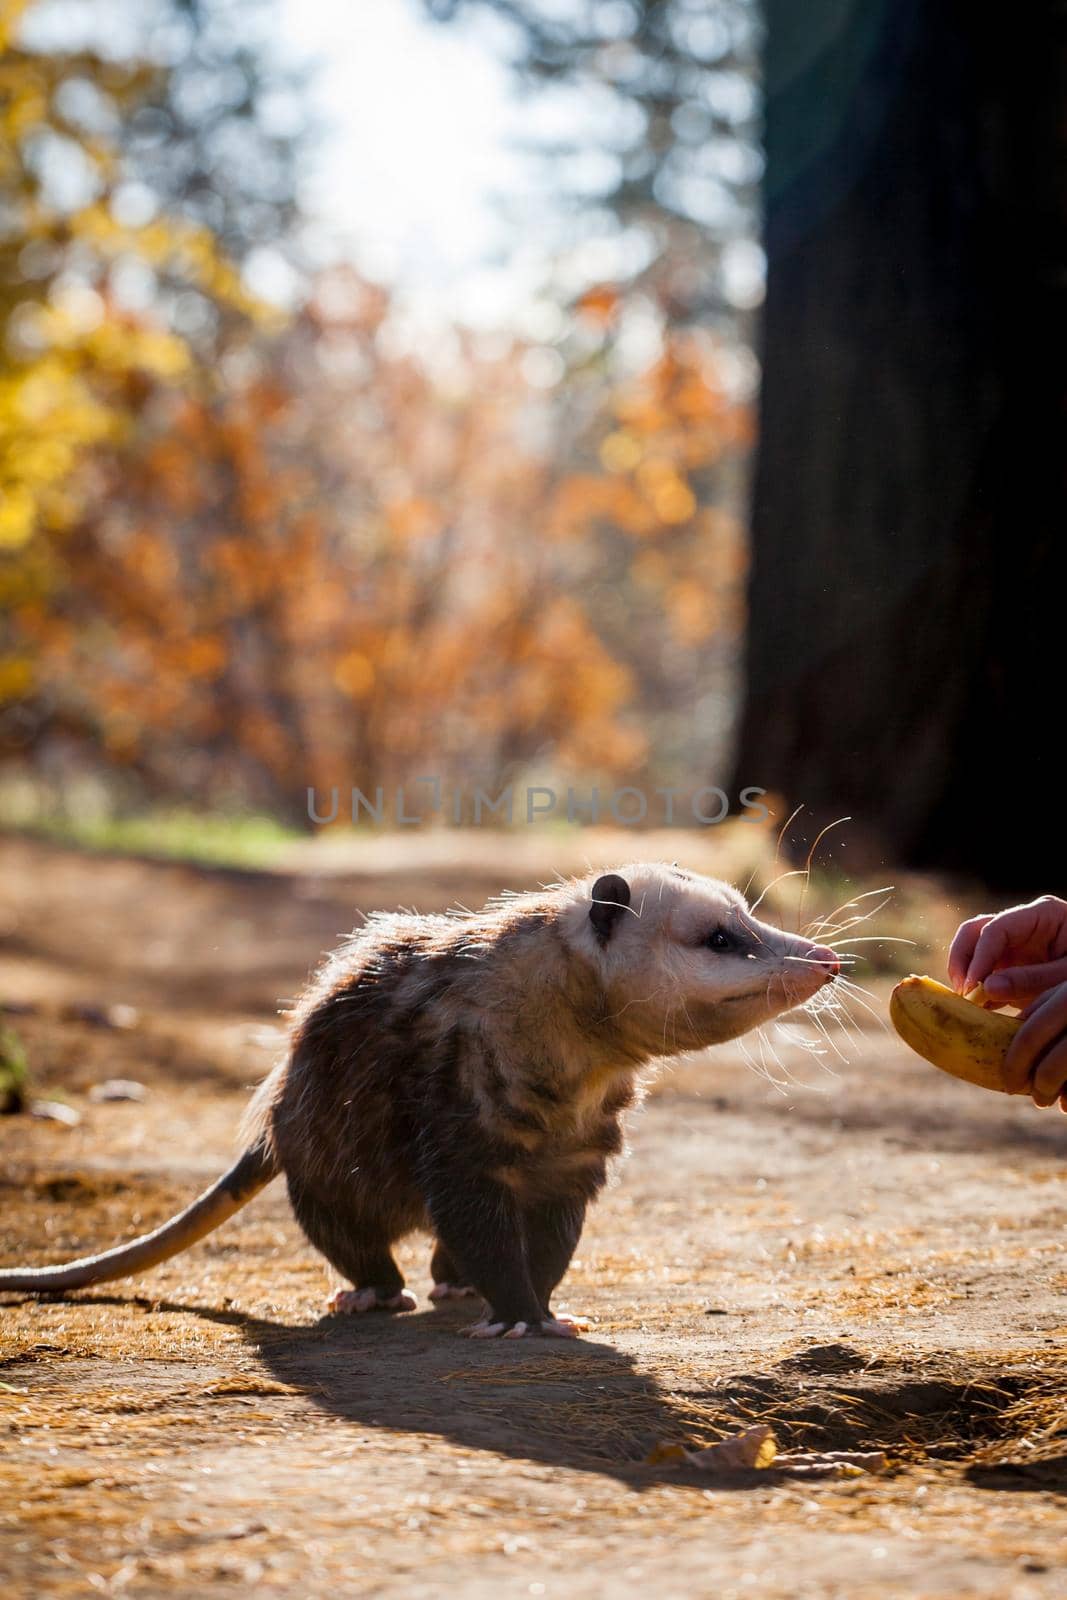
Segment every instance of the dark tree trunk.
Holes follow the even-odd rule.
[[[767,0],[767,297],[763,327],[762,427],[754,496],[747,686],[736,777],[805,804],[816,824],[850,812],[852,845],[894,861],[959,869],[1010,889],[1067,888],[1067,817],[1059,775],[1067,727],[1067,347],[1067,9],[1051,0],[1010,13],[960,0]]]

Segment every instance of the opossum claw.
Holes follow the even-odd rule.
[[[439,1282],[434,1284],[430,1292],[429,1299],[437,1301],[477,1296],[478,1291],[472,1285],[459,1284],[444,1282]]]
[[[487,1320],[483,1320],[462,1330],[465,1336],[478,1339],[494,1338],[505,1334],[508,1330],[508,1324],[504,1322],[491,1322]],[[524,1332],[527,1325],[523,1323],[516,1323],[513,1328],[521,1328]]]
[[[412,1295],[404,1291],[383,1299],[375,1288],[346,1290],[338,1288],[330,1298],[327,1309],[332,1314],[359,1314],[375,1310],[405,1312],[417,1309],[417,1302]]]

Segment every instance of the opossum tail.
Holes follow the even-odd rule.
[[[66,1265],[0,1273],[0,1289],[47,1293],[80,1288],[137,1274],[175,1256],[211,1232],[250,1201],[277,1174],[278,1168],[266,1144],[258,1143],[250,1147],[224,1175],[179,1214],[154,1231],[98,1255],[82,1258]]]

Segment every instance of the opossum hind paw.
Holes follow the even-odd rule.
[[[337,1289],[328,1302],[328,1312],[335,1314],[360,1314],[371,1311],[405,1312],[417,1309],[417,1300],[404,1290],[387,1297],[372,1287],[361,1289]]]
[[[430,1299],[434,1301],[441,1301],[476,1296],[478,1291],[470,1285],[447,1282],[435,1282],[430,1292]]]

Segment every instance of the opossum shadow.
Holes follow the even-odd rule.
[[[461,1329],[472,1320],[472,1301],[407,1315],[325,1316],[312,1324],[289,1324],[228,1309],[136,1297],[147,1309],[190,1314],[239,1329],[258,1353],[270,1377],[301,1393],[323,1412],[358,1426],[439,1436],[458,1445],[520,1460],[608,1475],[638,1490],[663,1481],[704,1490],[765,1487],[775,1476],[766,1471],[709,1477],[676,1461],[650,1465],[645,1458],[658,1444],[691,1442],[692,1423],[649,1374],[638,1371],[631,1356],[593,1337],[570,1340],[475,1341],[461,1337]],[[130,1304],[119,1297],[93,1296],[94,1304]]]
[[[964,1474],[968,1482],[980,1489],[994,1491],[1054,1493],[1061,1496],[1067,1494],[1067,1455],[1061,1455],[1032,1462],[1014,1462],[991,1465],[971,1465]]]

